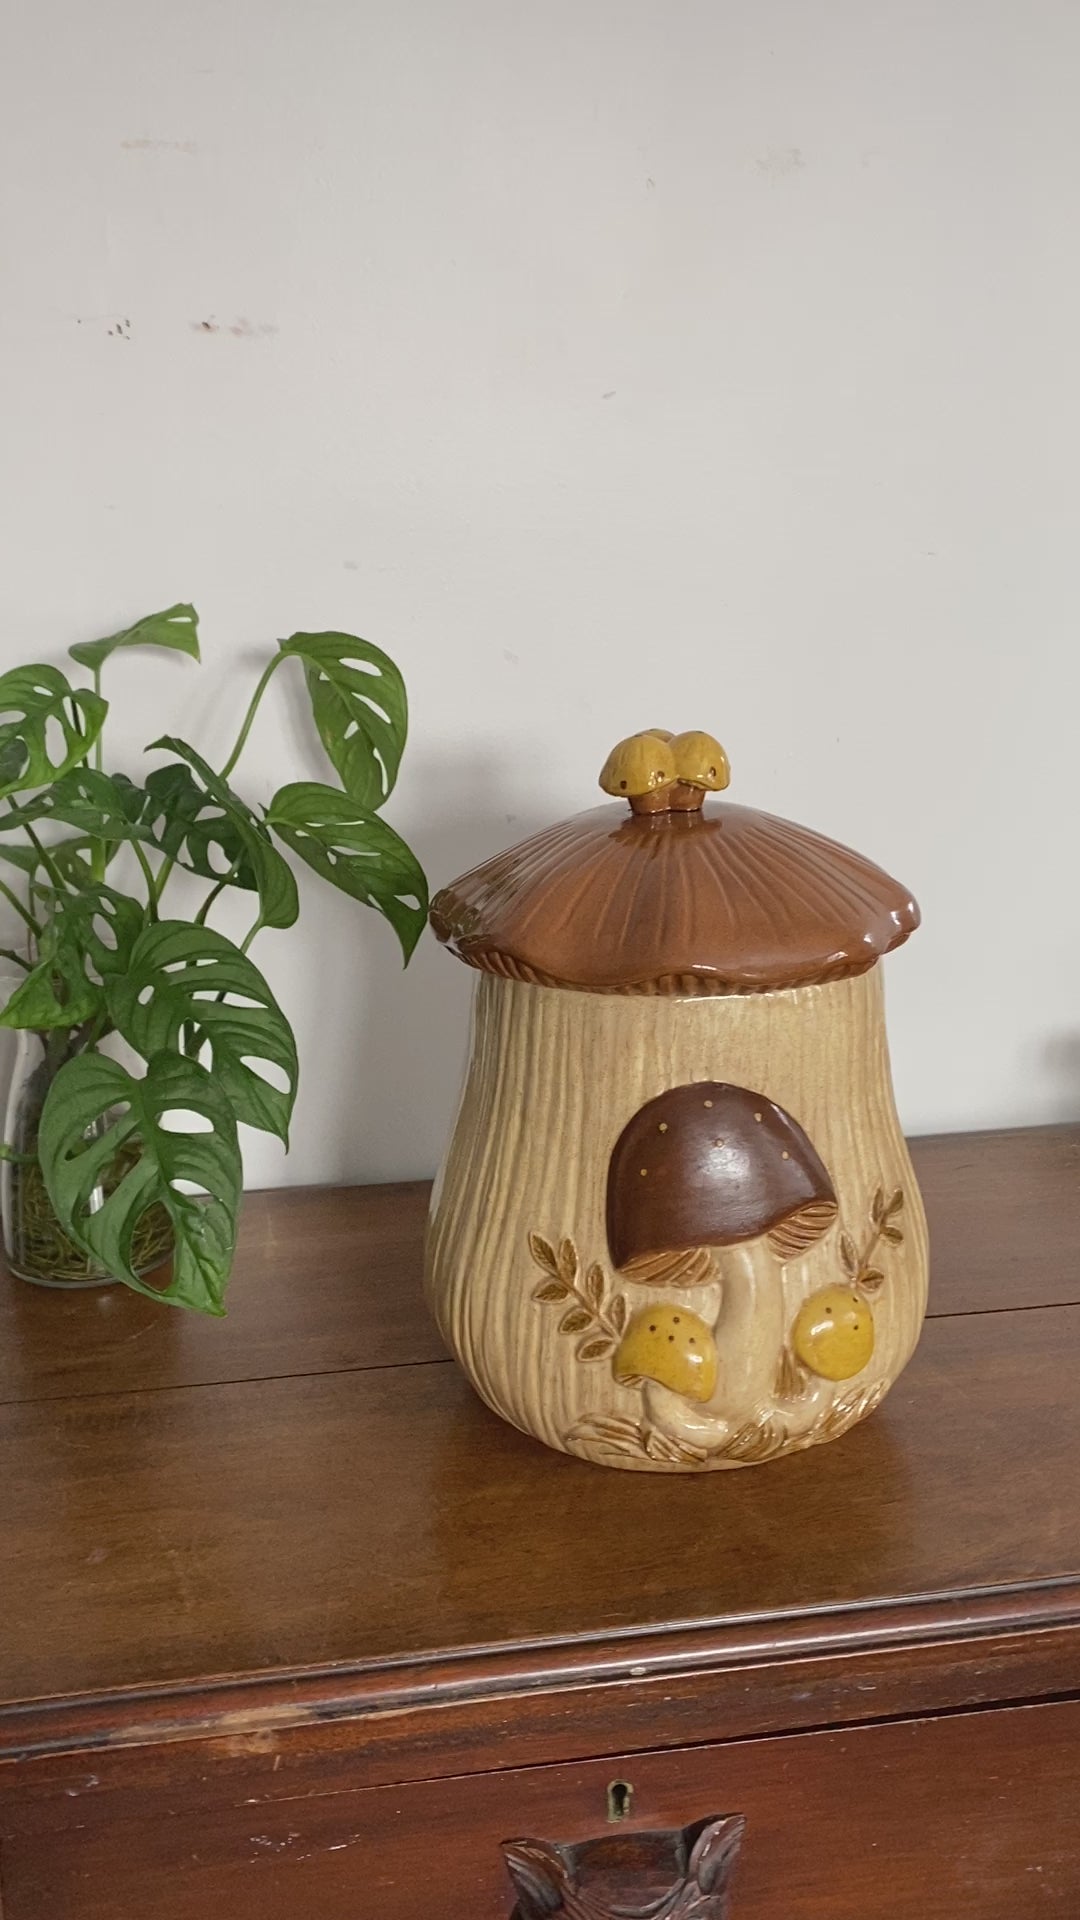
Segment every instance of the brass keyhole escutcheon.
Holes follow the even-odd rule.
[[[631,1811],[633,1796],[633,1786],[624,1780],[614,1780],[607,1789],[607,1818],[609,1823],[618,1823],[629,1817]]]

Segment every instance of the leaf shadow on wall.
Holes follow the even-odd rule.
[[[464,1074],[471,995],[478,975],[442,949],[428,928],[404,972],[393,935],[381,918],[355,907],[348,921],[348,941],[328,940],[316,960],[327,1004],[345,1009],[344,1021],[333,1031],[309,1032],[301,1041],[302,1089],[318,1085],[318,1129],[321,1142],[318,1168],[296,1170],[297,1148],[303,1150],[304,1120],[298,1111],[288,1179],[367,1181],[430,1176],[435,1171],[450,1131]],[[520,812],[499,760],[473,753],[468,760],[410,762],[409,787],[439,797],[426,822],[417,828],[396,821],[426,870],[432,894],[459,874],[550,824],[550,816]]]

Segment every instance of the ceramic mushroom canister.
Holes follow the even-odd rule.
[[[918,926],[918,909],[907,890],[860,855],[789,821],[706,797],[729,784],[724,750],[708,734],[650,731],[619,744],[604,766],[600,785],[617,800],[547,830],[470,872],[437,894],[430,917],[438,937],[478,973],[470,1059],[460,1110],[433,1198],[427,1245],[427,1295],[444,1338],[481,1396],[500,1416],[554,1448],[630,1470],[696,1471],[759,1463],[837,1437],[877,1406],[915,1349],[927,1303],[926,1219],[894,1108],[878,961]]]

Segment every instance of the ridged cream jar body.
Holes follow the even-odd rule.
[[[895,1109],[884,1022],[881,968],[857,976],[784,991],[685,998],[575,992],[481,974],[477,980],[469,1061],[458,1117],[433,1195],[426,1250],[426,1293],[444,1339],[483,1399],[503,1418],[550,1446],[604,1464],[649,1471],[711,1470],[766,1460],[835,1437],[877,1406],[914,1351],[925,1313],[928,1271],[925,1217]],[[658,1299],[658,1288],[635,1285],[612,1270],[605,1226],[606,1179],[611,1151],[627,1121],[645,1102],[673,1087],[710,1079],[745,1086],[784,1107],[805,1129],[831,1175],[840,1209],[836,1225],[803,1255],[782,1265],[764,1240],[717,1252],[712,1278],[691,1288],[665,1287],[661,1296],[708,1320],[726,1309],[721,1387],[712,1408],[697,1408],[665,1390],[618,1381],[609,1357],[581,1359],[590,1335],[560,1330],[577,1299],[540,1300],[546,1273],[535,1257],[536,1242],[573,1247],[580,1290],[594,1267],[603,1271],[607,1319],[621,1295],[626,1316]],[[795,1384],[783,1374],[795,1315],[811,1293],[847,1279],[840,1240],[845,1234],[860,1254],[874,1241],[883,1278],[872,1300],[875,1348],[857,1378]],[[880,1195],[902,1197],[886,1241],[873,1222]]]

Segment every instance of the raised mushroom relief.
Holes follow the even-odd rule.
[[[564,1306],[559,1330],[577,1335],[577,1358],[608,1363],[616,1386],[641,1394],[641,1419],[614,1414],[578,1423],[583,1437],[676,1463],[719,1456],[750,1459],[829,1436],[862,1414],[880,1389],[871,1380],[839,1400],[836,1386],[863,1377],[874,1355],[875,1331],[871,1299],[886,1277],[872,1262],[882,1242],[899,1245],[902,1193],[878,1190],[871,1204],[869,1236],[860,1252],[839,1223],[839,1205],[829,1172],[799,1120],[759,1091],[727,1082],[701,1081],[676,1086],[642,1105],[624,1126],[609,1157],[606,1193],[606,1230],[612,1274],[595,1261],[582,1279],[576,1243],[566,1236],[556,1245],[532,1234],[532,1256],[548,1277],[536,1290],[537,1301]],[[785,1278],[834,1229],[837,1278],[806,1295],[805,1280]]]
[[[830,1381],[845,1381],[860,1373],[870,1361],[874,1344],[873,1314],[867,1299],[854,1287],[834,1284],[816,1292],[804,1302],[794,1322],[791,1339],[792,1348],[797,1358],[814,1374]]]
[[[651,1380],[695,1402],[708,1402],[716,1388],[718,1365],[717,1347],[711,1330],[699,1316],[684,1307],[659,1303],[639,1310],[630,1320],[613,1362],[617,1381]]]
[[[790,1114],[758,1092],[728,1083],[707,1081],[677,1087],[648,1102],[628,1121],[610,1157],[607,1186],[607,1233],[614,1266],[631,1277],[638,1271],[666,1279],[654,1266],[659,1259],[682,1260],[701,1247],[725,1248],[766,1236],[777,1259],[794,1258],[821,1237],[837,1217],[837,1202],[830,1176],[805,1131]]]

